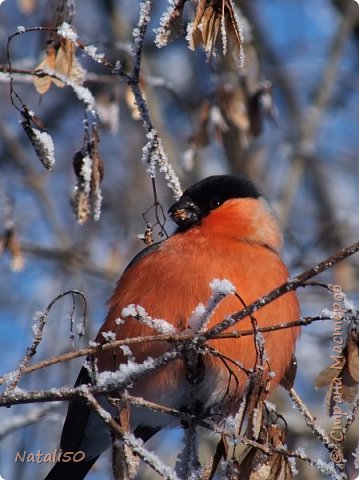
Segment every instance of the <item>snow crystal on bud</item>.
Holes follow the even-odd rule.
[[[94,45],[84,46],[84,52],[88,55],[94,60],[99,63],[102,63],[104,58],[104,53],[98,53],[97,51],[97,47],[94,46]]]
[[[116,326],[117,325],[121,325],[125,323],[125,322],[122,318],[119,318],[115,319]]]
[[[95,221],[99,221],[101,214],[101,210],[103,197],[102,196],[101,189],[99,188],[95,188],[94,195],[94,212],[93,216]]]
[[[104,371],[99,373],[97,379],[97,385],[101,387],[113,387],[129,385],[139,378],[143,375],[152,370],[156,367],[155,359],[149,357],[141,363],[137,363],[129,359],[127,363],[122,363],[119,367],[115,372],[109,371]]]
[[[92,159],[87,155],[83,157],[82,161],[81,172],[80,172],[84,182],[84,192],[86,193],[90,193],[91,188],[92,168]]]
[[[295,457],[287,457],[291,471],[292,475],[295,476],[299,473],[296,465],[296,461]]]
[[[226,279],[221,280],[219,279],[213,279],[210,284],[210,287],[213,295],[214,294],[225,295],[234,294],[236,290],[233,284],[233,283]]]
[[[38,337],[36,336],[39,335],[41,331],[40,327],[41,323],[43,325],[47,318],[47,316],[45,312],[41,311],[36,311],[34,317],[33,316],[34,324],[32,325],[32,329],[34,337]]]
[[[334,463],[332,462],[330,462],[328,463],[320,459],[317,459],[315,462],[316,467],[320,470],[320,472],[326,475],[329,475],[335,477],[333,478],[338,478]],[[338,477],[341,478],[343,477]]]
[[[205,308],[203,304],[199,304],[194,311],[193,311],[189,320],[189,325],[198,333],[202,332],[206,330],[213,314],[218,305],[227,295],[235,293],[235,287],[229,280],[225,280],[213,279],[210,284],[211,292],[212,294]]]
[[[122,350],[124,355],[130,357],[132,357],[132,351],[128,345],[122,345],[121,347],[120,345],[121,350]]]
[[[186,39],[188,43],[189,49],[194,50],[194,45],[192,40],[194,32],[195,27],[193,22],[187,24],[187,32]]]
[[[8,373],[3,376],[5,384],[8,385],[10,385],[18,379],[20,374],[20,370],[15,370]]]
[[[114,332],[110,331],[106,332],[102,332],[102,336],[104,337],[107,342],[115,341],[116,339],[116,334]]]
[[[203,322],[203,319],[206,314],[206,307],[201,303],[196,306],[197,307],[193,311],[190,318],[188,322],[190,329],[191,327],[194,331],[198,331],[201,327]]]
[[[89,346],[92,347],[97,347],[99,345],[96,341],[90,340],[89,342]]]
[[[355,460],[354,461],[354,467],[359,470],[359,442],[356,448],[355,452],[352,453],[353,456]]]
[[[137,311],[136,306],[135,304],[131,304],[122,309],[121,315],[126,318],[126,317],[135,316],[137,315]]]
[[[115,64],[115,66],[112,70],[113,75],[114,74],[117,74],[121,72],[122,68],[122,66],[121,61],[117,60]]]
[[[47,169],[51,171],[55,163],[54,146],[53,141],[50,135],[35,128],[32,128],[34,147],[40,159]]]
[[[58,27],[57,32],[58,34],[64,38],[65,38],[74,42],[76,42],[78,36],[74,30],[72,28],[67,22],[64,22]]]
[[[175,20],[176,12],[176,8],[178,8],[180,3],[183,0],[168,0],[168,8],[161,17],[160,22],[160,27],[153,30],[156,35],[155,40],[155,44],[159,49],[167,45],[169,38],[171,34],[171,23]]]
[[[152,319],[152,324],[154,329],[155,328],[159,333],[166,334],[171,334],[176,332],[176,331],[175,327],[166,321],[162,319]]]
[[[150,20],[150,10],[151,6],[149,1],[147,0],[140,4],[140,15],[139,22],[137,23],[141,24],[148,23]]]
[[[333,318],[333,311],[327,308],[323,308],[321,312],[321,316],[331,318]]]
[[[300,456],[306,456],[306,453],[304,448],[303,447],[299,447],[296,449],[296,453]]]
[[[24,26],[18,26],[17,28],[17,32],[20,33],[24,33],[26,30]]]

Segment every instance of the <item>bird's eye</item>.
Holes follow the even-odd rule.
[[[217,208],[218,207],[223,204],[223,200],[221,198],[217,197],[213,198],[212,198],[210,202],[210,208],[213,209]]]

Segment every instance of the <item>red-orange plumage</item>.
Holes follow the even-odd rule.
[[[104,332],[114,332],[118,340],[155,334],[152,329],[133,318],[126,318],[124,322],[116,322],[121,316],[123,308],[133,304],[142,306],[152,318],[164,319],[180,332],[188,328],[191,314],[200,303],[206,304],[211,296],[210,284],[214,279],[229,280],[234,285],[238,295],[229,295],[218,305],[209,323],[210,328],[277,287],[287,280],[288,272],[280,257],[282,238],[279,228],[270,208],[250,182],[230,176],[209,177],[190,188],[169,211],[178,225],[178,230],[173,236],[135,258],[120,279],[109,302],[109,313],[96,339],[100,344],[105,341]],[[213,350],[202,355],[201,376],[192,391],[202,416],[214,411],[220,418],[237,410],[248,376],[235,362],[241,364],[246,370],[254,368],[258,362],[253,335],[235,339],[227,338],[209,340],[208,344]],[[85,461],[75,464],[56,464],[46,480],[81,480],[101,453],[109,446],[110,437],[102,421],[77,399],[70,403],[60,446],[65,451],[81,450],[86,453]],[[137,380],[129,392],[161,404],[179,409],[186,408],[186,394],[189,383],[184,360],[179,358]],[[265,374],[271,371],[276,375],[266,375],[270,392],[278,385],[291,361],[299,329],[291,328],[263,334],[266,358],[263,365]],[[254,313],[257,325],[261,327],[293,321],[300,317],[296,293],[289,292]],[[134,408],[130,413],[132,426],[145,441],[157,430],[173,421],[170,416]],[[168,342],[144,342],[131,346],[133,357],[138,364],[150,357],[155,358],[174,346]],[[115,352],[107,350],[97,354],[98,371],[114,371],[128,359],[119,348]],[[252,319],[246,317],[232,328],[236,330],[248,330],[252,328]],[[76,384],[91,381],[88,372],[83,367]]]
[[[137,336],[154,335],[154,331],[135,320],[127,319],[124,325],[117,325],[114,321],[120,317],[122,309],[130,304],[140,304],[152,317],[164,319],[175,326],[179,332],[188,327],[188,320],[198,304],[207,302],[211,294],[209,284],[214,278],[230,280],[235,286],[237,292],[246,305],[261,297],[287,280],[288,272],[278,253],[281,243],[281,236],[270,209],[264,201],[256,199],[232,199],[205,218],[199,226],[175,235],[160,245],[159,249],[141,259],[122,276],[110,301],[110,311],[101,331],[114,331],[118,339]],[[178,401],[184,386],[183,361],[177,360],[138,381],[130,392],[150,400],[179,408]],[[275,388],[283,376],[292,356],[298,329],[285,329],[264,335],[266,352],[271,370],[276,374],[271,381],[271,388]],[[299,308],[295,293],[287,293],[254,314],[259,326],[267,326],[299,319]],[[199,388],[199,394],[210,404],[212,394],[218,401],[225,394],[229,380],[229,372],[219,358],[207,355],[205,359],[205,373],[208,377]],[[254,368],[257,361],[253,335],[237,339],[216,339],[209,342],[218,352],[235,361],[241,362],[246,369]],[[232,294],[223,300],[212,317],[210,327],[222,321],[226,316],[242,309],[244,304]],[[150,356],[155,358],[171,347],[161,343],[149,342],[130,347],[138,363]],[[99,356],[99,370],[114,370],[125,360],[121,351],[117,351],[115,358],[113,353],[105,352]],[[238,402],[248,377],[237,366],[236,376],[240,384],[237,394]],[[253,327],[248,316],[235,326],[235,330],[247,330]],[[104,341],[100,332],[96,341]],[[236,403],[231,399],[232,409],[236,409]],[[174,376],[174,364],[177,372]]]

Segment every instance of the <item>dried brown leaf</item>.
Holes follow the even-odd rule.
[[[240,479],[257,480],[292,480],[292,475],[290,465],[286,456],[275,452],[267,454],[260,450],[253,448],[241,464],[239,469]],[[271,425],[267,426],[263,425],[260,433],[259,440],[260,442],[269,447],[273,447],[275,448],[284,446],[285,442],[285,433],[279,425]]]
[[[53,70],[55,69],[56,51],[54,47],[50,45],[46,51],[45,57],[41,63],[35,68],[35,71],[39,70],[40,71],[44,69],[49,68]],[[35,87],[37,91],[40,95],[45,94],[49,89],[51,85],[51,77],[46,75],[42,77],[34,76],[33,81]]]
[[[231,43],[235,48],[236,52],[239,56],[241,55],[242,43],[242,38],[239,24],[238,23],[237,16],[234,7],[233,0],[225,0],[225,12],[226,30],[230,37]]]
[[[286,456],[278,453],[274,453],[267,456],[267,458],[264,463],[254,465],[253,471],[248,480],[292,480],[292,474],[290,465]],[[277,425],[270,425],[266,432],[267,437],[266,440],[266,445],[271,445],[276,448],[284,446],[285,440],[285,433],[281,427]]]
[[[202,43],[209,59],[212,55],[217,42],[219,32],[222,30],[222,38],[223,52],[226,53],[227,47],[227,34],[231,44],[231,50],[239,54],[241,50],[242,40],[237,18],[232,0],[199,0],[197,6],[194,20],[191,25],[191,29],[188,36],[189,44],[190,49],[195,49]]]
[[[47,68],[67,77],[77,84],[82,84],[85,76],[85,71],[75,56],[75,44],[70,40],[59,36],[58,39],[51,42],[46,51],[45,58],[34,70],[41,71]],[[42,77],[34,77],[33,82],[39,94],[46,94],[53,82],[58,88],[62,88],[66,85],[62,80],[46,75]]]
[[[292,480],[292,472],[287,458],[283,454],[275,453],[270,455],[267,461],[263,464],[255,471],[250,474],[249,480]]]
[[[55,71],[71,79],[71,72],[73,67],[75,55],[75,46],[71,40],[65,38],[61,38],[60,45],[56,55],[55,64]],[[62,88],[66,85],[62,81],[55,78],[52,78],[53,83],[60,88]]]

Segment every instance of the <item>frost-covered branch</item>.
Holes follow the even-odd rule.
[[[50,366],[77,358],[95,354],[101,351],[111,350],[146,342],[187,342],[192,339],[198,338],[198,334],[191,334],[186,332],[182,334],[163,334],[135,337],[113,341],[107,343],[101,344],[90,345],[89,347],[69,352],[49,358],[24,368],[23,374],[26,374],[49,367]],[[307,317],[291,322],[265,327],[259,327],[257,332],[265,333],[300,326],[306,326],[318,321],[328,321],[332,318],[323,315],[315,317]],[[253,329],[248,330],[224,332],[213,338],[239,338],[253,335]],[[7,375],[0,377],[0,385],[4,383]]]
[[[200,303],[193,312],[188,322],[190,328],[196,333],[200,333],[205,331],[215,310],[219,304],[226,296],[235,294],[235,288],[233,284],[228,280],[224,280],[214,279],[210,284],[211,296],[206,306]]]
[[[252,314],[286,293],[306,286],[306,281],[331,268],[338,263],[359,251],[359,242],[355,242],[355,243],[341,250],[292,279],[278,287],[246,307],[244,309],[228,318],[203,334],[200,341],[205,341],[222,332],[237,323],[245,317],[252,315]]]
[[[122,309],[121,317],[125,319],[126,318],[131,317],[155,330],[159,333],[165,334],[169,334],[176,333],[176,330],[174,326],[163,319],[155,319],[150,316],[142,306],[132,304]]]
[[[156,454],[147,450],[143,445],[142,441],[129,432],[125,431],[119,424],[97,401],[88,388],[82,386],[81,397],[91,409],[100,416],[100,417],[119,438],[144,462],[166,480],[178,480],[176,474],[159,459]]]
[[[61,299],[69,295],[71,295],[73,302],[73,306],[71,316],[71,332],[72,334],[73,318],[75,311],[75,297],[78,296],[82,299],[84,306],[81,329],[78,334],[82,337],[86,322],[87,310],[87,306],[85,297],[82,292],[75,290],[70,290],[59,295],[53,299],[43,312],[37,312],[34,319],[33,332],[34,338],[31,346],[27,348],[25,355],[19,365],[18,369],[3,376],[0,383],[7,383],[7,393],[14,391],[24,374],[27,373],[28,365],[37,352],[37,349],[43,339],[44,330],[48,320],[48,316],[54,304]]]

